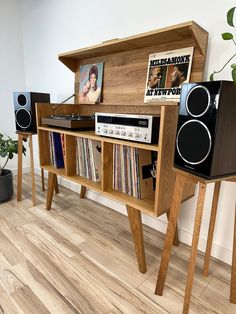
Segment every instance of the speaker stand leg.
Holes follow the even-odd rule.
[[[32,135],[31,134],[28,136],[29,140],[30,156],[31,173],[32,187],[32,198],[33,206],[36,206],[36,198],[35,183],[34,166],[33,149]]]
[[[45,169],[41,168],[41,177],[42,191],[45,191],[45,187],[44,174],[44,170]]]
[[[17,184],[17,201],[21,201],[22,191],[22,155],[23,151],[22,146],[23,136],[20,134],[18,134],[18,167]]]
[[[203,274],[204,276],[208,276],[208,273],[210,260],[212,245],[213,238],[215,225],[216,219],[217,209],[220,191],[221,183],[221,181],[217,182],[215,182],[214,192],[212,205],[211,212],[209,228],[208,233],[207,244],[205,256],[204,261]]]
[[[31,173],[32,187],[32,198],[33,206],[37,205],[36,204],[36,194],[35,185],[34,166],[33,152],[33,148],[32,135],[35,133],[27,132],[17,132],[18,136],[18,167],[17,186],[17,201],[21,201],[22,197],[22,167],[23,157],[22,159],[23,151],[23,140],[29,140],[30,160]]]

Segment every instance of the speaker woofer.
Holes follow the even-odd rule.
[[[197,85],[192,88],[189,92],[186,98],[186,109],[189,114],[194,117],[200,117],[204,115],[207,111],[210,105],[210,94],[207,88],[204,86]]]
[[[177,134],[176,143],[177,150],[179,154],[184,161],[189,164],[196,165],[202,163],[208,156],[210,152],[212,146],[212,142],[211,135],[208,129],[205,124],[200,121],[196,120],[190,120],[185,122],[179,130]]]
[[[32,120],[32,117],[30,111],[24,108],[20,108],[22,109],[17,110],[16,115],[16,122],[19,127],[23,129],[27,129],[31,124]]]

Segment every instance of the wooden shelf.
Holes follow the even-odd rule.
[[[157,216],[156,215],[154,212],[154,200],[143,199],[139,199],[128,195],[124,193],[111,189],[107,191],[103,191],[104,196],[106,196],[110,198],[115,199],[120,202],[124,204],[126,204],[137,209],[146,213],[153,216]]]
[[[148,214],[155,215],[154,212],[154,200],[146,200],[136,198],[115,190],[111,189],[106,191],[102,191],[101,184],[101,182],[94,182],[92,181],[77,175],[71,176],[66,176],[65,171],[65,169],[58,169],[53,166],[47,165],[45,166],[41,166],[44,170],[48,171],[72,181],[88,188],[94,190],[98,192],[102,192],[103,195],[109,198],[115,199],[121,203],[126,204],[132,207],[134,207]]]
[[[66,175],[65,170],[66,169],[62,168],[57,169],[56,167],[49,165],[45,165],[40,167],[47,171],[66,178],[77,183],[87,187],[95,190],[101,192],[101,182],[94,182],[92,181],[77,175],[69,176]]]
[[[188,22],[121,39],[117,39],[96,45],[65,53],[59,55],[59,60],[75,73],[75,102],[79,102],[80,65],[89,64],[100,62],[104,62],[103,78],[102,102],[110,107],[115,106],[124,106],[122,112],[126,113],[126,106],[137,108],[144,105],[144,93],[146,81],[148,59],[150,54],[159,52],[172,50],[189,47],[194,47],[193,61],[192,64],[190,81],[201,81],[202,77],[205,60],[208,34],[203,28],[194,22]],[[168,102],[162,105],[168,105]]]
[[[51,132],[56,132],[77,137],[86,138],[103,142],[111,143],[116,144],[129,146],[151,151],[158,151],[158,145],[152,144],[148,144],[136,142],[134,142],[126,140],[121,140],[113,138],[107,137],[101,137],[103,136],[96,135],[94,131],[68,131],[67,129],[63,129],[47,127],[38,127],[38,130],[41,130]]]
[[[101,186],[101,182],[95,182],[80,176],[76,175],[72,176],[68,176],[67,178],[72,181],[80,184],[83,186],[85,186],[94,190],[97,191],[101,192],[102,191]]]
[[[63,53],[58,56],[60,61],[64,63],[68,68],[75,72],[77,71],[77,63],[79,60],[83,61],[84,59],[91,58],[98,58],[105,55],[109,54],[113,54],[126,51],[132,51],[136,49],[140,49],[153,46],[155,42],[160,45],[164,44],[168,44],[172,42],[179,42],[183,40],[194,40],[195,46],[199,47],[201,54],[205,54],[205,42],[207,38],[208,33],[196,23],[192,21],[191,21],[149,32],[148,32],[133,36],[131,36],[121,39],[115,39],[104,42],[87,48],[83,48],[69,52]]]
[[[41,165],[41,168],[49,172],[51,172],[57,175],[61,176],[65,176],[65,168],[57,168],[51,165]]]

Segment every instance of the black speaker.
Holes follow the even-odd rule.
[[[35,108],[35,103],[50,103],[50,94],[45,93],[29,92],[13,92],[14,106],[15,114],[16,130],[19,131],[28,131],[36,133],[37,131],[36,123]]]
[[[213,81],[211,82],[191,83],[183,84],[181,91],[180,105],[176,141],[176,145],[174,163],[175,167],[208,179],[226,176],[236,174],[236,86],[233,82],[227,81]]]

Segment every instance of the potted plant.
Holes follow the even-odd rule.
[[[236,7],[232,7],[227,13],[227,24],[231,27],[235,28],[234,23],[234,16]],[[215,74],[217,74],[223,71],[226,66],[230,63],[230,61],[236,57],[236,53],[234,53],[222,67],[218,70],[213,72],[210,76],[210,80],[213,81],[214,79]],[[236,42],[234,38],[234,35],[230,32],[225,32],[221,34],[223,40],[231,41],[236,47]],[[232,78],[235,84],[236,84],[236,63],[232,63],[231,66],[231,72]]]
[[[8,200],[12,197],[13,193],[13,175],[11,170],[5,168],[9,160],[13,158],[15,153],[16,155],[18,152],[18,141],[11,138],[0,133],[0,156],[4,161],[2,166],[0,162],[0,202],[3,202]],[[23,150],[24,156],[26,150],[24,146],[23,145]]]

